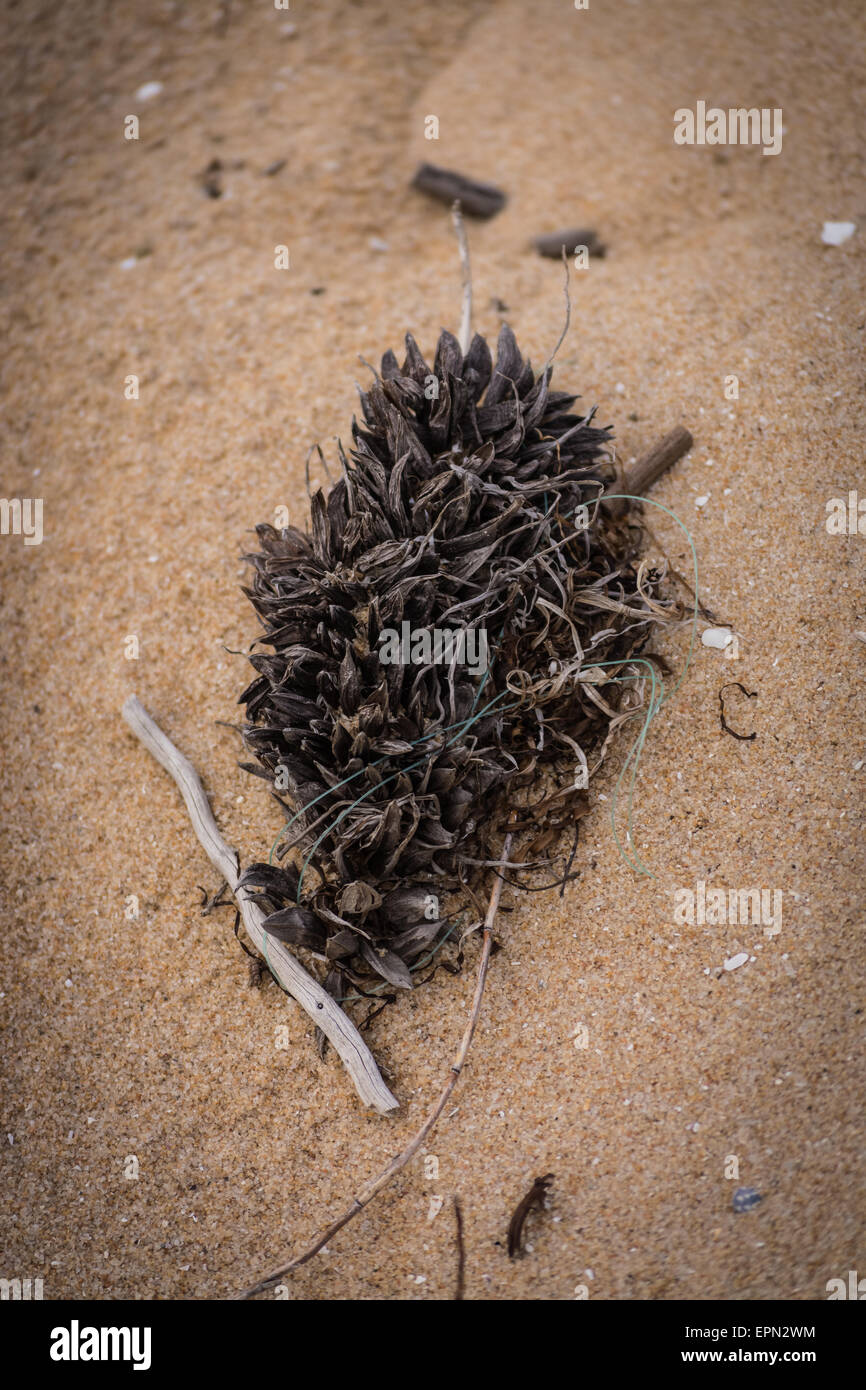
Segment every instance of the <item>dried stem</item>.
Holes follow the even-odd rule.
[[[386,1115],[400,1106],[383,1081],[372,1055],[351,1020],[283,944],[265,933],[261,925],[265,915],[259,905],[242,889],[238,891],[238,856],[223,840],[217,827],[199,778],[193,766],[168,739],[135,696],[129,696],[122,709],[123,718],[142,743],[171,776],[181,791],[196,835],[217,870],[225,879],[237,903],[249,936],[265,957],[275,978],[297,1001],[327,1037],[342,1060],[363,1103]]]
[[[472,292],[471,271],[469,257],[468,242],[459,199],[452,205],[452,217],[457,238],[462,271],[462,307],[459,340],[461,350],[464,356],[468,353],[471,340]]]
[[[483,928],[482,947],[471,1011],[461,1042],[440,1097],[419,1130],[407,1146],[373,1179],[356,1195],[351,1204],[306,1250],[240,1294],[234,1296],[236,1300],[246,1299],[265,1291],[285,1275],[309,1261],[356,1215],[370,1203],[413,1158],[435,1125],[450,1097],[464,1066],[478,1020],[493,940],[492,931],[499,903],[503,882],[501,875],[496,875]],[[509,833],[504,843],[500,863],[507,863],[512,839]]]

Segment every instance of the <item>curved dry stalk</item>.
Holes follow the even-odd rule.
[[[197,773],[192,765],[169,740],[135,696],[129,696],[122,708],[122,716],[136,736],[174,780],[182,793],[195,833],[217,871],[222,875],[235,898],[249,936],[264,955],[275,977],[322,1030],[342,1060],[363,1103],[384,1115],[400,1107],[399,1103],[387,1088],[371,1054],[354,1024],[283,943],[267,935],[261,925],[265,915],[260,906],[242,889],[238,891],[238,866],[236,853],[227,846],[218,829]]]
[[[240,1294],[232,1296],[235,1301],[249,1298],[268,1289],[285,1275],[309,1261],[356,1215],[368,1205],[412,1159],[437,1122],[449,1099],[462,1071],[477,1025],[493,941],[492,930],[498,907],[503,884],[503,876],[497,875],[491,894],[483,929],[482,947],[471,1011],[462,1039],[441,1095],[421,1127],[407,1146],[373,1179],[361,1189],[347,1209],[303,1252]],[[508,834],[503,845],[500,866],[507,863],[513,835]]]
[[[458,339],[463,356],[467,355],[471,341],[472,295],[472,286],[468,242],[459,199],[452,205],[452,218],[457,238],[462,271],[462,302],[461,321]]]

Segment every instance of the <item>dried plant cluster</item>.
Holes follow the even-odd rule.
[[[487,342],[476,334],[465,357],[453,335],[443,331],[430,367],[409,335],[403,365],[388,351],[372,387],[361,395],[363,422],[353,421],[350,456],[340,450],[342,475],[326,496],[312,496],[310,532],[260,524],[248,594],[265,627],[250,659],[258,675],[239,698],[246,707],[245,743],[258,761],[243,766],[270,781],[290,817],[273,863],[255,863],[242,878],[269,912],[266,931],[327,958],[330,994],[408,986],[452,928],[438,908],[443,895],[475,882],[504,818],[521,799],[538,834],[582,813],[587,775],[598,766],[615,726],[639,705],[640,669],[629,664],[674,605],[658,601],[660,573],[639,560],[641,533],[632,516],[617,522],[598,499],[615,478],[609,432],[573,410],[577,396],[551,389],[552,364],[536,375],[507,325],[499,335],[495,366]],[[416,630],[475,628],[488,634],[490,660],[485,674],[458,664],[382,664],[378,638],[406,621]],[[524,792],[546,764],[559,788],[529,807]]]

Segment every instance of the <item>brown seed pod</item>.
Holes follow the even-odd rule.
[[[452,928],[438,906],[441,891],[472,882],[491,855],[491,835],[504,802],[546,767],[561,786],[532,820],[540,853],[550,847],[543,831],[575,822],[566,805],[586,787],[587,759],[599,756],[612,723],[624,710],[621,677],[668,609],[657,600],[659,575],[638,565],[639,530],[596,505],[614,479],[609,431],[575,409],[576,395],[551,389],[551,364],[536,375],[506,325],[499,334],[495,366],[486,340],[476,334],[465,356],[453,335],[443,331],[431,366],[408,335],[403,366],[389,350],[362,402],[349,457],[340,449],[342,476],[326,495],[314,493],[308,531],[259,525],[248,594],[265,628],[249,659],[258,674],[239,699],[246,707],[245,743],[258,762],[245,766],[270,780],[292,808],[275,864],[254,864],[242,878],[270,911],[267,930],[327,957],[334,975],[366,994],[376,981],[403,989]],[[294,846],[303,870],[284,857]]]

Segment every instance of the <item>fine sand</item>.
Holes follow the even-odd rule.
[[[218,887],[173,785],[122,724],[119,708],[133,690],[200,772],[224,835],[246,862],[266,855],[280,822],[263,783],[238,770],[237,699],[251,672],[241,656],[258,629],[240,586],[249,529],[283,505],[305,517],[304,455],[348,432],[364,367],[411,329],[425,352],[459,318],[460,274],[447,210],[407,187],[420,158],[499,184],[510,202],[492,222],[469,224],[478,330],[494,338],[503,316],[539,366],[562,329],[562,268],[529,250],[531,236],[578,223],[597,228],[609,255],[572,275],[572,324],[554,378],[597,405],[625,463],[678,422],[692,430],[696,446],[652,494],[682,518],[698,546],[702,599],[738,636],[736,660],[698,644],[683,686],[650,729],[635,790],[634,846],[655,877],[637,875],[620,859],[608,815],[628,736],[592,787],[573,883],[564,894],[506,892],[479,1030],[455,1098],[422,1157],[288,1285],[291,1298],[452,1299],[456,1278],[454,1194],[465,1212],[466,1296],[475,1299],[824,1299],[828,1279],[866,1270],[863,1146],[863,830],[866,535],[827,533],[826,501],[866,487],[863,463],[866,209],[862,146],[866,17],[858,3],[760,3],[500,3],[232,5],[221,31],[216,4],[3,6],[2,497],[44,499],[43,544],[0,535],[2,586],[2,1277],[43,1277],[45,1298],[205,1299],[229,1296],[306,1242],[414,1132],[441,1085],[467,1016],[477,956],[386,1010],[365,1034],[402,1106],[389,1120],[364,1111],[333,1052],[319,1060],[307,1016],[271,982],[251,990],[229,911],[200,916],[197,886]],[[783,152],[675,145],[673,111],[697,103],[783,109]],[[782,926],[675,924],[674,891],[698,885],[781,891]],[[510,1262],[504,1245],[510,1213],[537,1174],[555,1173],[549,1211],[530,1220],[524,1258]],[[681,530],[655,507],[652,530],[680,573],[692,563]],[[735,679],[758,698],[729,693],[728,719],[750,742],[721,732],[718,690]],[[822,223],[852,220],[859,229],[843,246],[821,245]],[[679,673],[689,646],[684,628],[660,644]],[[737,1215],[731,1197],[740,1185],[758,1190],[760,1205]],[[223,196],[206,197],[202,171],[218,157]],[[127,115],[139,114],[140,139],[123,139]],[[274,269],[275,246],[290,248],[290,270]],[[429,114],[439,116],[439,141],[423,138]]]

